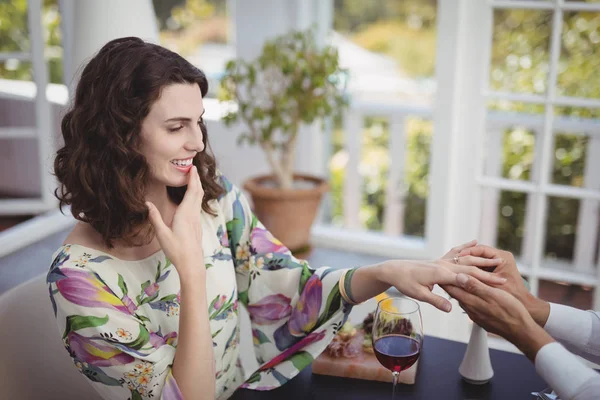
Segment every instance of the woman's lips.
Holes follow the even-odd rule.
[[[178,166],[172,163],[171,163],[176,169],[184,173],[190,172],[189,171],[193,165],[194,164],[190,164],[189,166],[182,167],[184,166]]]

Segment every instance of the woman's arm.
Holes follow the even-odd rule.
[[[443,311],[447,312],[451,311],[451,303],[446,299],[431,292],[436,284],[443,285],[454,284],[458,273],[466,273],[484,282],[492,284],[501,284],[505,282],[504,278],[495,275],[484,271],[474,266],[469,266],[452,263],[443,260],[429,261],[399,260],[390,260],[379,264],[357,268],[351,277],[351,293],[346,294],[356,303],[360,303],[377,295],[393,286],[405,295],[431,304]],[[484,266],[488,266],[488,262],[494,260],[481,260]],[[473,259],[473,263],[478,263],[478,259]]]
[[[215,399],[215,365],[205,288],[206,281],[205,272],[196,277],[186,276],[181,278],[181,294],[179,324],[178,344],[172,369],[173,374],[185,399]]]
[[[203,263],[204,256],[202,248],[201,204],[203,196],[203,191],[197,169],[194,165],[188,175],[188,185],[185,195],[174,216],[171,229],[165,224],[157,208],[153,204],[148,203],[150,221],[154,227],[157,238],[162,248],[177,270],[181,284],[181,296],[178,344],[172,369],[173,375],[185,399],[215,399],[215,369],[214,356],[206,296],[206,270]]]

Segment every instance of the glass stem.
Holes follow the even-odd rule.
[[[396,399],[395,398],[396,388],[398,382],[399,372],[392,372],[393,378],[393,387],[392,400]]]

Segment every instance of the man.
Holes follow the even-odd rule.
[[[555,390],[562,400],[573,399],[579,400],[600,399],[600,375],[585,365],[567,349],[594,363],[600,364],[600,313],[581,310],[557,304],[548,303],[530,294],[518,271],[514,257],[511,253],[486,246],[480,245],[463,250],[459,255],[460,257],[469,255],[487,258],[502,258],[503,262],[494,271],[507,279],[506,283],[493,287],[487,285],[470,276],[463,274],[457,275],[457,285],[443,287],[449,294],[457,300],[473,321],[488,331],[500,335],[514,344],[533,362],[539,375]]]

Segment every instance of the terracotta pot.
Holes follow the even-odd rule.
[[[325,180],[317,177],[299,174],[294,174],[294,181],[305,181],[313,183],[313,187],[305,189],[282,189],[269,186],[268,183],[273,183],[275,178],[271,175],[261,176],[249,179],[244,184],[244,188],[250,193],[254,206],[254,212],[257,217],[272,234],[291,250],[294,255],[299,258],[306,258],[310,253],[310,246],[309,242],[310,230],[317,213],[322,196],[330,188]]]

